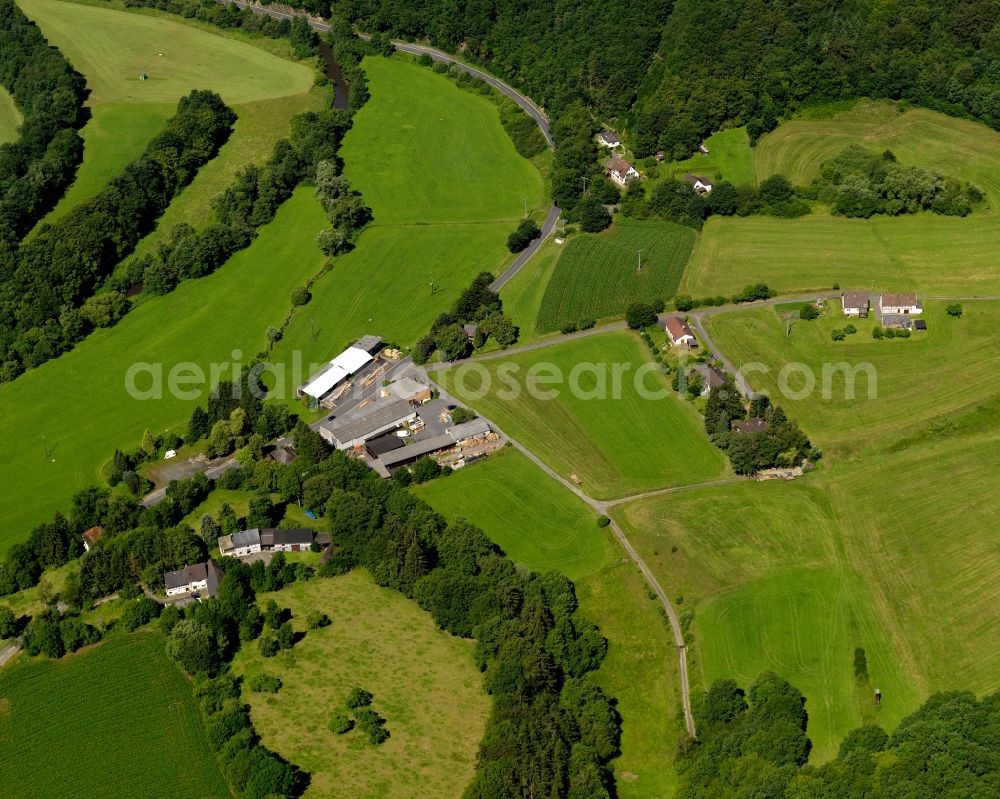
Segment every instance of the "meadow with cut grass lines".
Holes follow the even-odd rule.
[[[837,458],[907,439],[936,421],[969,411],[998,396],[997,379],[1000,374],[1000,351],[995,345],[1000,302],[966,302],[963,316],[957,319],[945,313],[946,302],[924,301],[927,331],[916,332],[908,339],[874,340],[870,334],[876,319],[847,320],[839,313],[839,302],[831,302],[829,314],[812,322],[796,321],[786,337],[784,323],[772,308],[756,308],[704,317],[703,324],[717,346],[737,368],[750,363],[765,365],[767,372],[756,369],[746,375],[754,389],[767,392],[797,419],[813,440]],[[831,331],[851,321],[859,331],[840,342],[831,340]],[[814,390],[805,390],[814,379]]]
[[[995,256],[1000,246],[1000,134],[981,124],[922,109],[904,111],[884,102],[859,101],[854,107],[829,116],[791,120],[761,139],[752,156],[758,181],[779,173],[802,185],[818,176],[821,163],[853,143],[878,152],[890,148],[901,163],[925,167],[947,176],[979,185],[986,194],[986,204],[965,218],[947,217],[927,212],[901,217],[877,216],[867,220],[836,217],[820,206],[812,215],[790,220],[759,216],[709,219],[702,231],[680,290],[695,296],[732,293],[753,282],[764,281],[781,293],[828,289],[837,282],[841,287],[892,291],[915,290],[937,294],[987,295],[1000,293],[1000,275]]]
[[[475,408],[529,448],[565,478],[575,473],[587,493],[597,498],[611,498],[671,485],[694,483],[727,475],[725,456],[706,439],[697,412],[670,389],[668,377],[652,368],[648,352],[634,333],[622,331],[573,340],[540,350],[512,355],[501,362],[478,364],[474,367],[442,370],[437,378],[453,396]],[[558,386],[545,382],[550,371],[531,373],[536,364],[551,364],[563,377]],[[658,399],[644,398],[635,385],[636,373],[647,363],[639,383],[651,392],[661,392]],[[624,364],[617,391],[611,365]],[[515,397],[505,387],[511,378],[521,386]]]
[[[568,240],[548,282],[539,309],[537,327],[540,332],[553,332],[568,323],[623,314],[628,305],[635,302],[651,303],[668,299],[675,294],[695,239],[693,229],[668,222],[619,219],[610,229],[598,234],[577,234]]]
[[[163,637],[154,631],[113,638],[58,661],[23,661],[0,671],[0,738],[3,742],[3,755],[0,759],[0,782],[5,796],[73,797],[86,796],[128,799],[138,796],[160,799],[182,796],[206,799],[225,799],[231,795],[214,759],[191,686],[165,652]]]

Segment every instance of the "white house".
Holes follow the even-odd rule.
[[[605,130],[599,134],[599,141],[604,146],[613,149],[620,146],[621,142],[619,137],[613,131]]]
[[[706,194],[711,192],[712,188],[712,183],[708,180],[690,173],[689,173],[684,176],[684,181],[690,184],[696,193],[701,194]]]
[[[619,157],[615,157],[608,166],[610,178],[621,186],[625,186],[629,180],[639,179],[640,175],[632,164]]]
[[[879,298],[880,312],[884,315],[902,315],[921,314],[923,310],[915,293],[907,292],[901,293],[882,293]]]
[[[220,581],[220,574],[212,562],[208,562],[185,566],[182,570],[164,572],[165,593],[169,597],[178,596],[198,592],[202,592],[211,597],[215,595]]]
[[[223,540],[220,538],[219,542],[220,546],[220,552],[224,555],[231,555],[237,557],[242,557],[251,554],[260,552],[262,549],[261,537],[259,528],[253,528],[236,533],[231,536],[231,551],[223,551]]]
[[[665,330],[671,342],[675,346],[685,346],[691,348],[697,348],[698,344],[694,334],[687,322],[679,317],[669,317],[665,323]]]
[[[868,316],[869,304],[869,298],[867,292],[853,291],[844,291],[841,297],[844,316],[860,318]]]

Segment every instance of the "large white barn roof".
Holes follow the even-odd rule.
[[[352,346],[332,360],[322,372],[317,375],[302,389],[303,393],[318,399],[323,397],[338,384],[358,371],[374,359],[368,352]]]

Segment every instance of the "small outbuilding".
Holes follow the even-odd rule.
[[[698,152],[704,155],[709,155],[709,148],[703,143],[698,145]]]
[[[927,331],[927,324],[925,320],[921,319],[913,320],[913,329],[919,331]]]

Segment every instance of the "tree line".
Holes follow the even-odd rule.
[[[701,799],[705,797],[755,797],[759,799],[982,799],[1000,795],[1000,691],[978,699],[969,691],[933,694],[920,708],[903,719],[890,735],[876,725],[865,725],[845,735],[835,759],[822,765],[807,765],[811,744],[807,736],[808,716],[803,695],[780,676],[765,672],[745,691],[732,680],[719,680],[693,704],[700,737],[683,743],[675,761],[679,777],[678,799]]]
[[[0,281],[10,269],[9,253],[42,216],[52,208],[71,181],[82,158],[83,143],[77,129],[85,123],[89,113],[82,107],[87,95],[86,81],[55,47],[50,46],[36,25],[26,17],[13,0],[0,0],[0,83],[10,94],[23,117],[17,141],[0,145]]]
[[[179,101],[176,114],[167,121],[163,130],[150,141],[142,155],[127,166],[94,197],[82,203],[55,224],[43,226],[38,235],[4,257],[0,297],[0,380],[11,380],[26,368],[34,367],[66,350],[95,328],[113,325],[128,310],[129,302],[120,291],[94,295],[117,264],[154,225],[173,197],[194,178],[199,168],[212,158],[230,134],[236,115],[215,92],[194,91]]]
[[[649,155],[662,148],[675,159],[688,158],[709,133],[731,126],[746,125],[752,143],[777,126],[779,120],[808,105],[846,98],[867,97],[901,100],[957,116],[977,119],[1000,130],[1000,25],[994,0],[946,0],[929,4],[915,0],[840,5],[833,13],[828,4],[811,0],[735,0],[677,0],[664,29],[658,58],[651,63],[634,116],[634,147],[639,155]]]

